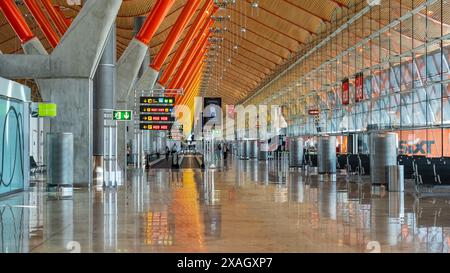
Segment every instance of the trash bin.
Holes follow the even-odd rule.
[[[268,152],[269,146],[267,141],[260,141],[260,147],[258,157],[259,160],[263,161],[267,161],[269,157],[269,150]]]
[[[289,139],[289,166],[292,167],[302,167],[303,159],[303,139],[299,138],[293,138]]]
[[[259,158],[258,157],[258,144],[257,140],[249,140],[247,144],[248,144],[248,154],[247,156],[251,159]]]
[[[318,140],[317,162],[318,168],[318,174],[336,174],[336,136],[321,136]]]
[[[47,174],[47,185],[50,191],[55,190],[66,195],[71,195],[73,188],[74,159],[73,137],[73,133],[48,133],[47,136],[47,163],[48,167]]]
[[[393,192],[403,192],[404,190],[404,166],[402,165],[392,165],[386,167],[387,169],[387,173],[386,171],[387,176],[386,180],[388,183],[388,191]]]

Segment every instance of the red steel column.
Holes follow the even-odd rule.
[[[50,17],[54,23],[56,27],[62,36],[66,32],[68,28],[64,19],[60,17],[58,13],[54,7],[51,2],[51,0],[41,0],[41,1],[48,13]]]
[[[182,43],[177,50],[173,58],[170,63],[165,69],[159,81],[159,85],[165,86],[172,75],[174,71],[178,65],[181,59],[185,54],[188,48],[192,42],[195,37],[199,32],[201,27],[205,21],[211,15],[213,4],[212,0],[208,0],[204,5],[193,23],[190,28]]]
[[[43,33],[46,38],[49,42],[52,47],[54,48],[58,45],[59,41],[59,37],[52,27],[50,23],[45,16],[45,15],[41,9],[36,1],[37,0],[24,0],[24,3],[27,7],[30,12],[33,16]]]
[[[159,71],[178,40],[185,28],[186,28],[187,24],[192,17],[199,5],[201,1],[199,0],[189,0],[185,5],[180,15],[175,24],[172,28],[168,36],[160,50],[158,54],[153,61],[150,66],[152,68],[157,71]]]
[[[143,43],[147,45],[149,44],[156,31],[157,30],[175,1],[176,0],[158,0],[151,12],[148,16],[144,24],[141,29],[138,33],[135,38]]]
[[[19,38],[22,44],[23,44],[34,38],[35,36],[27,24],[23,16],[20,12],[13,0],[0,0],[0,9],[3,13],[5,17]]]

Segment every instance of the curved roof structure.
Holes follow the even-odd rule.
[[[336,18],[346,19],[367,4],[365,0],[234,0],[227,1],[214,1],[220,6],[213,29],[215,37],[210,40],[209,60],[205,67],[201,90],[205,95],[223,97],[225,104],[236,104],[242,102],[276,76],[314,45],[319,42],[345,21]],[[117,50],[118,57],[122,54],[133,37],[134,18],[138,16],[146,16],[155,4],[156,0],[124,0],[118,15],[116,24],[117,30]],[[176,0],[170,11],[150,43],[150,50],[152,57],[157,54],[182,10],[187,0]],[[0,16],[0,49],[3,53],[18,54],[22,52],[19,41],[1,13]],[[74,18],[80,10],[80,6],[68,4],[68,0],[53,0],[52,3],[60,8],[66,18]],[[48,51],[52,50],[50,45],[36,25],[25,6],[21,4],[20,8],[29,23]],[[162,69],[168,64],[189,29],[191,21],[167,59]],[[392,0],[397,3],[401,0]]]

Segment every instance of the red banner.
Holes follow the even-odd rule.
[[[349,97],[349,79],[347,78],[342,81],[342,104],[344,105],[348,105],[349,103],[350,98]]]
[[[364,78],[363,73],[357,73],[355,77],[355,102],[359,102],[363,100],[364,99],[363,84]]]

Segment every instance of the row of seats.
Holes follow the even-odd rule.
[[[362,175],[370,175],[370,159],[369,155],[363,154],[358,155],[356,154],[342,155],[344,154],[337,154],[337,169],[344,169],[350,172],[354,173],[358,173]],[[304,156],[303,164],[308,165],[312,167],[317,167],[317,154],[308,154],[307,152]]]
[[[417,183],[431,186],[442,185],[450,185],[450,158],[445,157],[443,158],[428,158],[424,156],[416,156],[398,155],[398,164],[404,166],[404,179],[414,179]],[[351,173],[356,173],[362,175],[370,175],[370,154],[337,154],[337,169],[341,169],[346,170]],[[303,163],[313,167],[317,167],[317,154],[305,154]]]
[[[370,156],[367,154],[347,154],[349,155],[342,154],[338,154],[337,157],[337,169],[344,169],[351,173],[357,173],[361,175],[370,175]]]
[[[442,185],[450,185],[450,158],[445,157],[441,158],[428,158],[424,156],[414,156],[410,157],[406,156],[400,156],[402,162],[405,167],[405,178],[413,178],[418,184],[422,184],[431,186]]]

